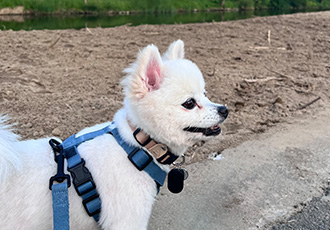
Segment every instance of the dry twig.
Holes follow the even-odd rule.
[[[250,45],[249,49],[260,50],[266,50],[270,49],[274,50],[272,49],[281,50],[285,50],[287,49],[283,47],[271,48],[273,47],[263,46],[259,46],[251,47]]]
[[[280,81],[284,80],[282,78],[272,77],[267,77],[269,78],[259,79],[244,79],[245,82],[249,83],[264,82],[270,81],[272,80],[276,80]]]
[[[53,48],[60,39],[62,35],[63,34],[59,34],[59,35],[55,41],[49,46],[50,49]]]
[[[278,77],[271,77],[260,79],[244,79],[245,82],[248,83],[265,82],[273,80],[282,81],[285,77],[285,79],[289,79],[292,80],[292,77],[289,76],[273,70],[269,68],[266,66],[264,66],[265,68],[271,72],[272,72],[280,76],[280,78]]]
[[[298,108],[300,110],[304,109],[309,106],[321,99],[320,95],[319,97],[318,97],[315,99],[303,105]]]
[[[264,66],[265,68],[271,72],[272,72],[279,75],[279,76],[283,78],[291,79],[293,78],[289,76],[281,73],[273,70],[269,68],[266,66]]]
[[[90,29],[86,26],[86,31],[93,35],[93,34]]]
[[[251,49],[260,50],[269,49],[269,47],[263,46],[256,46],[254,47],[248,47]]]

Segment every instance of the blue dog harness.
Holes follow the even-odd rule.
[[[70,176],[64,173],[64,159],[67,159],[67,169],[70,173],[72,178],[72,182],[78,195],[82,197],[82,203],[88,215],[94,218],[97,223],[99,220],[101,209],[101,200],[91,174],[87,167],[86,168],[84,159],[80,157],[77,149],[79,145],[96,137],[105,134],[112,134],[118,143],[125,151],[128,155],[128,158],[136,168],[140,171],[144,170],[146,172],[152,177],[156,184],[158,189],[163,185],[167,175],[167,173],[158,166],[154,161],[152,156],[142,148],[133,146],[124,141],[119,134],[117,127],[112,123],[110,125],[100,130],[89,133],[76,137],[76,135],[72,135],[61,143],[52,138],[49,142],[53,149],[57,166],[57,174],[50,178],[50,182],[49,187],[52,191],[53,201],[53,216],[54,230],[69,230],[69,212],[68,189],[71,184]],[[168,151],[164,155],[156,160],[164,164],[172,164],[178,157]],[[133,134],[135,138],[140,129],[137,129]],[[146,142],[142,144],[137,140],[144,147],[151,139],[149,138]],[[54,184],[54,180],[58,182],[58,184]]]

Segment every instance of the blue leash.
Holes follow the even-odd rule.
[[[61,143],[55,140],[52,140],[49,142],[54,151],[54,159],[57,164],[57,174],[50,178],[49,189],[52,190],[53,206],[53,220],[54,230],[69,230],[70,227],[69,222],[69,207],[68,192],[68,188],[71,184],[70,176],[68,174],[64,174],[64,156],[56,146]],[[60,184],[54,184],[54,181],[56,181]]]
[[[53,184],[52,187],[53,207],[53,218],[54,230],[68,230],[70,229],[69,220],[69,208],[68,189],[68,185],[66,181],[65,182],[58,184]]]

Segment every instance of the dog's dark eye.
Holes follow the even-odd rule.
[[[189,98],[189,99],[185,101],[182,105],[183,107],[190,110],[194,108],[196,106],[196,102],[195,99],[191,98]]]

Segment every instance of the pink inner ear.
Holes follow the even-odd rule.
[[[147,66],[146,75],[147,79],[146,80],[146,84],[148,88],[149,91],[158,89],[161,82],[161,78],[160,69],[159,63],[155,59],[151,59],[148,64]]]

